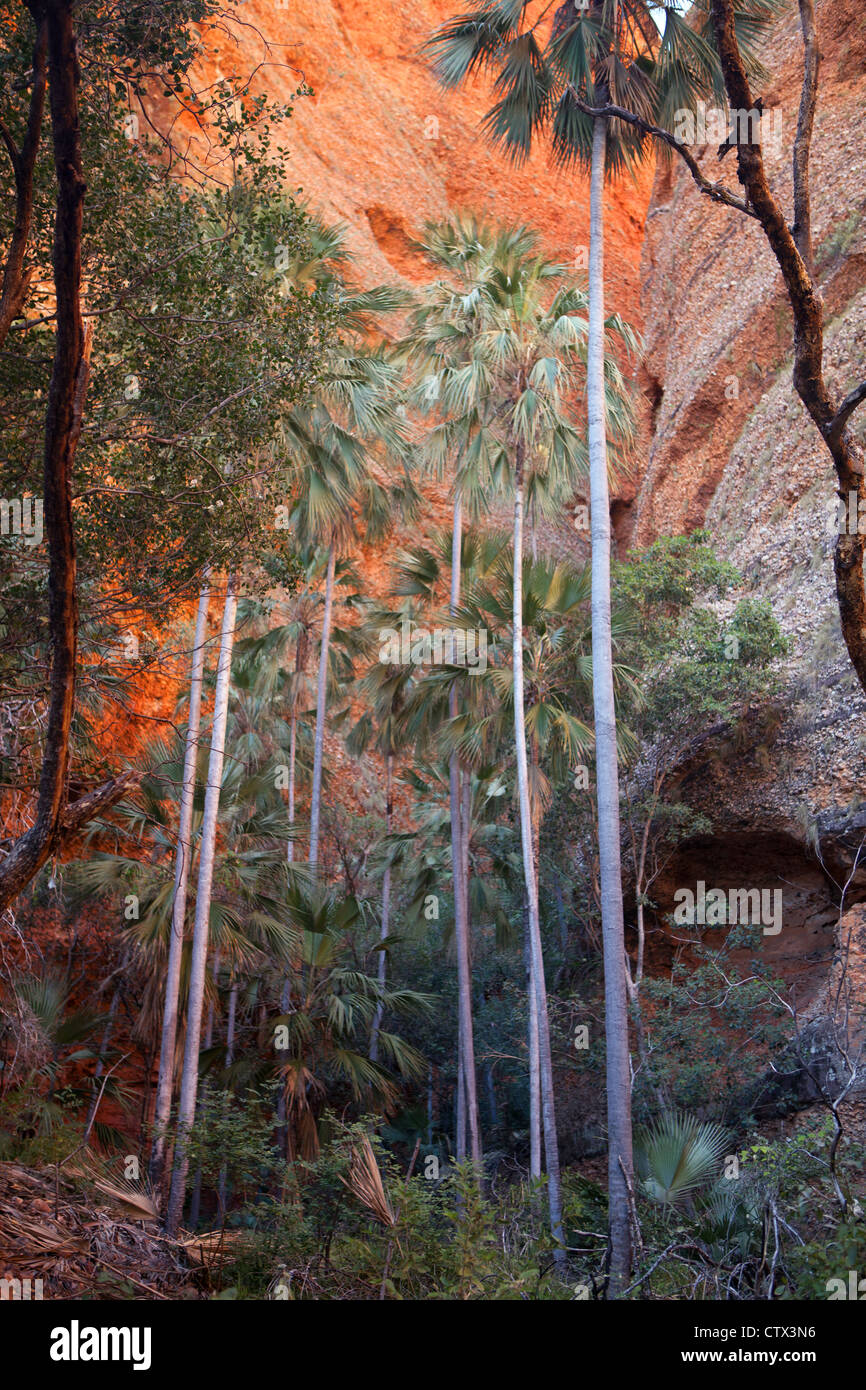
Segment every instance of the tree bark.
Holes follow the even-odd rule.
[[[527,1033],[529,1089],[530,1181],[540,1179],[542,1170],[541,1153],[541,1115],[538,1028],[538,1004],[532,960],[532,949],[529,916],[528,899],[524,894],[523,915],[524,937],[524,958],[527,1005]]]
[[[176,1234],[182,1215],[188,1169],[188,1140],[195,1113],[198,1084],[199,1055],[209,932],[209,919],[214,869],[217,826],[224,759],[237,600],[234,577],[229,576],[222,625],[207,784],[202,827],[185,1044],[172,1180],[166,1223],[167,1234]]]
[[[34,193],[34,174],[42,127],[46,85],[47,22],[44,16],[37,14],[37,5],[29,7],[37,23],[37,35],[33,51],[33,77],[27,123],[20,150],[16,147],[11,134],[0,121],[0,131],[13,169],[16,203],[12,232],[3,270],[2,288],[0,292],[0,350],[4,344],[12,323],[22,312],[33,276],[33,269],[25,269],[25,259],[30,238]]]
[[[605,332],[603,204],[607,133],[605,120],[595,118],[593,134],[591,186],[587,385],[591,506],[591,598],[593,685],[604,972],[608,1143],[608,1173],[611,1258],[608,1297],[616,1297],[627,1285],[632,1262],[630,1209],[628,1187],[633,1171],[627,1000],[626,993],[617,748],[612,656],[610,577],[611,536],[608,485],[604,369]]]
[[[554,1258],[558,1270],[563,1271],[566,1257],[562,1224],[561,1185],[553,1087],[548,1013],[534,856],[533,820],[531,811],[525,725],[523,657],[522,581],[524,507],[522,447],[518,442],[515,470],[514,530],[513,535],[513,665],[515,740],[522,852],[530,931],[531,961],[538,1018],[539,1066],[541,1085],[541,1109],[544,1139],[551,1232],[556,1243]]]
[[[309,862],[314,869],[318,863],[319,835],[323,760],[324,730],[327,706],[327,675],[332,616],[336,552],[333,540],[329,549],[318,675],[316,718],[311,798],[310,839]]]
[[[154,1123],[154,1135],[150,1163],[150,1178],[155,1191],[161,1187],[174,1081],[179,999],[188,881],[192,856],[192,825],[199,741],[202,692],[204,674],[206,629],[210,594],[206,572],[201,588],[195,628],[191,669],[189,710],[182,782],[171,928],[165,987],[165,993]]]
[[[28,6],[38,26],[46,22],[50,104],[57,189],[53,257],[56,315],[54,356],[46,413],[43,470],[45,528],[49,553],[48,593],[51,666],[47,724],[34,824],[15,843],[0,866],[0,911],[4,910],[34,876],[56,848],[62,835],[70,759],[70,735],[74,704],[78,622],[75,542],[72,512],[72,477],[75,454],[81,429],[90,358],[90,332],[85,334],[81,302],[82,219],[85,184],[80,140],[78,94],[80,79],[70,0],[56,0],[43,6],[33,3]]]

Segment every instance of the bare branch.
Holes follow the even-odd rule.
[[[845,398],[830,423],[827,433],[828,440],[838,440],[849,418],[857,408],[866,398],[866,381],[864,381]]]
[[[707,179],[702,172],[698,163],[685,143],[677,140],[670,132],[646,120],[635,113],[613,103],[599,108],[588,106],[579,96],[576,90],[569,84],[569,91],[576,105],[584,114],[594,117],[616,118],[641,130],[646,134],[662,141],[683,158],[699,190],[712,199],[734,209],[751,218],[757,218],[755,211],[723,184],[715,183]]]

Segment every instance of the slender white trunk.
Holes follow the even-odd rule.
[[[608,486],[604,370],[604,242],[603,203],[607,130],[605,120],[596,118],[593,135],[591,185],[587,384],[591,502],[593,699],[594,707],[600,876],[605,990],[605,1016],[609,1161],[608,1168],[611,1257],[608,1295],[616,1298],[628,1282],[631,1266],[631,1225],[628,1188],[633,1172],[629,1057],[621,867],[618,772],[611,629],[610,565],[611,535]]]
[[[237,1008],[238,990],[238,983],[234,980],[230,990],[227,1021],[225,1064],[227,1070],[232,1065],[234,1058],[234,1050]],[[227,1197],[227,1170],[224,1166],[220,1172],[218,1184],[218,1198],[221,1221],[225,1220]]]
[[[189,1208],[189,1224],[194,1230],[199,1224],[202,1183],[202,1170],[200,1162],[196,1169]],[[203,1048],[208,1053],[213,1044],[215,1013],[213,997],[208,1006]],[[217,950],[214,956],[211,972],[215,994],[217,990],[221,959],[221,951]],[[200,1116],[206,1102],[209,1082],[204,1079],[197,1099],[196,1112]]]
[[[380,943],[386,943],[389,930],[391,872],[389,864],[384,871],[382,893],[382,904],[380,930]],[[393,809],[393,755],[388,753],[385,760],[385,776],[386,806],[385,823],[386,835],[390,835],[392,827]],[[377,1005],[371,1035],[370,1060],[374,1062],[378,1061],[378,1043],[384,1009],[381,999]],[[380,990],[384,991],[387,977],[387,962],[385,949],[380,949],[377,969],[377,979]]]
[[[327,674],[332,615],[336,552],[333,541],[329,550],[318,675],[315,739],[311,799],[310,840],[309,862],[312,867],[317,867],[318,858],[324,735],[327,701]]]
[[[288,795],[288,816],[290,827],[294,831],[296,803],[296,762],[298,691],[306,664],[306,651],[307,637],[306,628],[301,626],[296,645],[295,668],[291,694]],[[291,864],[294,859],[294,840],[290,838],[287,844],[287,861]]]
[[[525,729],[522,612],[522,569],[524,516],[523,463],[519,444],[516,464],[513,551],[513,669],[516,759],[523,866],[529,917],[531,956],[537,1006],[541,1103],[551,1231],[557,1244],[554,1257],[558,1270],[563,1270],[566,1255],[563,1238],[560,1170],[555,1115],[549,1029],[535,866]]]
[[[535,987],[535,976],[532,966],[532,953],[529,920],[528,899],[524,898],[523,910],[524,920],[524,949],[528,1026],[529,1120],[530,1146],[530,1181],[541,1177],[541,1119],[537,993]]]
[[[290,725],[288,800],[288,815],[290,830],[294,830],[295,812],[295,779],[297,720],[296,710],[293,702]],[[290,838],[287,842],[287,863],[293,863],[294,853],[294,840]]]
[[[192,854],[191,837],[205,657],[206,626],[210,595],[207,569],[201,589],[195,629],[191,671],[189,713],[184,762],[171,925],[154,1121],[154,1134],[150,1163],[151,1181],[155,1190],[161,1185],[165,1160],[165,1148],[169,1124],[175,1067],[179,998],[188,879]]]
[[[184,1203],[188,1165],[188,1137],[195,1113],[211,900],[220,794],[223,771],[237,600],[234,578],[229,576],[222,625],[216,685],[211,743],[202,828],[185,1044],[173,1172],[166,1224],[167,1233],[175,1234],[180,1223]]]
[[[457,1078],[456,1083],[455,1155],[458,1162],[462,1162],[466,1157],[466,1097],[465,1080],[463,1064],[463,1050],[462,1033],[458,1032]]]
[[[449,789],[455,922],[455,942],[458,972],[458,1016],[459,1054],[461,1058],[470,1156],[475,1163],[481,1163],[481,1151],[472,1012],[465,838],[469,830],[463,823],[461,799],[461,772],[456,752],[451,754],[449,765]],[[462,506],[460,497],[456,492],[453,517],[452,556],[450,596],[450,612],[455,613],[460,600],[462,529]],[[449,714],[452,719],[457,716],[457,689],[452,687],[449,697]],[[466,1156],[466,1150],[458,1143],[458,1159]],[[460,1088],[458,1084],[458,1116]]]

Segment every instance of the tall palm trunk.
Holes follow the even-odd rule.
[[[223,770],[237,601],[234,579],[230,575],[227,588],[221,633],[207,784],[202,826],[185,1045],[172,1180],[166,1223],[167,1233],[176,1234],[182,1214],[188,1168],[188,1139],[195,1112],[211,901],[219,804]]]
[[[196,1169],[190,1201],[188,1218],[190,1227],[195,1229],[199,1224],[203,1173],[200,1162]],[[215,1005],[212,997],[208,1007],[203,1050],[209,1052],[213,1044],[215,1017]],[[202,1083],[197,1099],[196,1112],[200,1116],[205,1105],[209,1086],[209,1082],[206,1078]],[[215,994],[217,990],[221,959],[221,951],[217,950],[214,956],[211,972]]]
[[[386,967],[387,963],[384,944],[387,940],[389,929],[391,873],[390,864],[387,864],[383,875],[380,941],[384,948],[380,949],[377,970],[377,979],[380,990],[384,991],[387,976]],[[390,835],[392,827],[393,809],[393,754],[387,753],[385,760],[385,778],[386,808],[385,821],[386,835]],[[378,1043],[384,1009],[381,998],[377,1005],[371,1035],[370,1060],[374,1062],[378,1061]]]
[[[328,554],[328,560],[318,676],[314,757],[311,797],[310,839],[309,862],[312,867],[317,866],[318,858],[324,735],[327,700],[327,676],[329,647],[331,630],[336,553],[333,539]]]
[[[230,989],[227,1022],[225,1063],[226,1069],[230,1068],[234,1061],[238,990],[238,982],[233,980]],[[227,1201],[227,1168],[223,1166],[220,1172],[218,1183],[218,1199],[221,1223],[225,1220]]]
[[[534,977],[534,993],[537,1005],[541,1102],[551,1230],[557,1245],[554,1257],[558,1270],[564,1268],[565,1256],[562,1225],[561,1186],[553,1088],[549,1029],[534,854],[525,727],[523,666],[522,571],[524,509],[522,445],[518,443],[515,473],[513,592],[513,670],[516,755],[522,853],[525,885],[528,904],[532,969]]]
[[[532,952],[528,900],[524,894],[523,914],[524,938],[524,956],[528,1021],[527,1028],[529,1091],[530,1175],[531,1181],[541,1177],[541,1119],[538,1026],[538,1006],[534,972],[532,966]]]
[[[618,774],[611,631],[610,564],[611,543],[606,436],[604,369],[605,334],[603,201],[607,129],[603,118],[594,121],[591,184],[587,383],[591,509],[592,592],[591,596],[593,683],[604,970],[607,1089],[609,1214],[611,1247],[609,1297],[617,1297],[627,1284],[631,1266],[631,1233],[629,1188],[633,1171],[629,1057],[621,867]]]
[[[191,671],[189,712],[182,783],[172,916],[154,1120],[154,1136],[150,1161],[150,1177],[155,1190],[162,1184],[174,1078],[180,984],[188,882],[192,852],[191,834],[196,776],[205,656],[206,623],[210,596],[206,569],[201,589],[195,629]]]
[[[291,701],[288,782],[288,816],[290,828],[294,830],[296,800],[296,759],[297,737],[298,687],[306,665],[307,635],[306,627],[301,626],[296,644],[294,682],[292,688]],[[287,843],[287,862],[294,863],[294,840],[290,838]]]
[[[461,770],[456,752],[452,752],[449,762],[449,790],[455,922],[455,939],[458,973],[458,1014],[459,1052],[462,1068],[458,1065],[458,1116],[460,1112],[460,1077],[462,1073],[470,1156],[475,1163],[481,1163],[481,1150],[472,1013],[468,910],[468,898],[466,887],[464,838],[469,830],[462,823],[461,788]],[[453,616],[459,606],[462,550],[462,505],[459,492],[455,491],[453,522],[450,609]],[[458,707],[456,687],[452,687],[449,696],[449,716],[456,719]],[[458,1123],[458,1161],[466,1156],[459,1143],[460,1127]]]

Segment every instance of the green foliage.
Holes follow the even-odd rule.
[[[644,1190],[653,1200],[665,1205],[673,1205],[691,1196],[697,1188],[707,1185],[715,1174],[729,1142],[728,1133],[718,1125],[697,1120],[694,1116],[680,1112],[669,1112],[660,1116],[650,1125],[636,1135],[634,1148],[636,1169]]]

